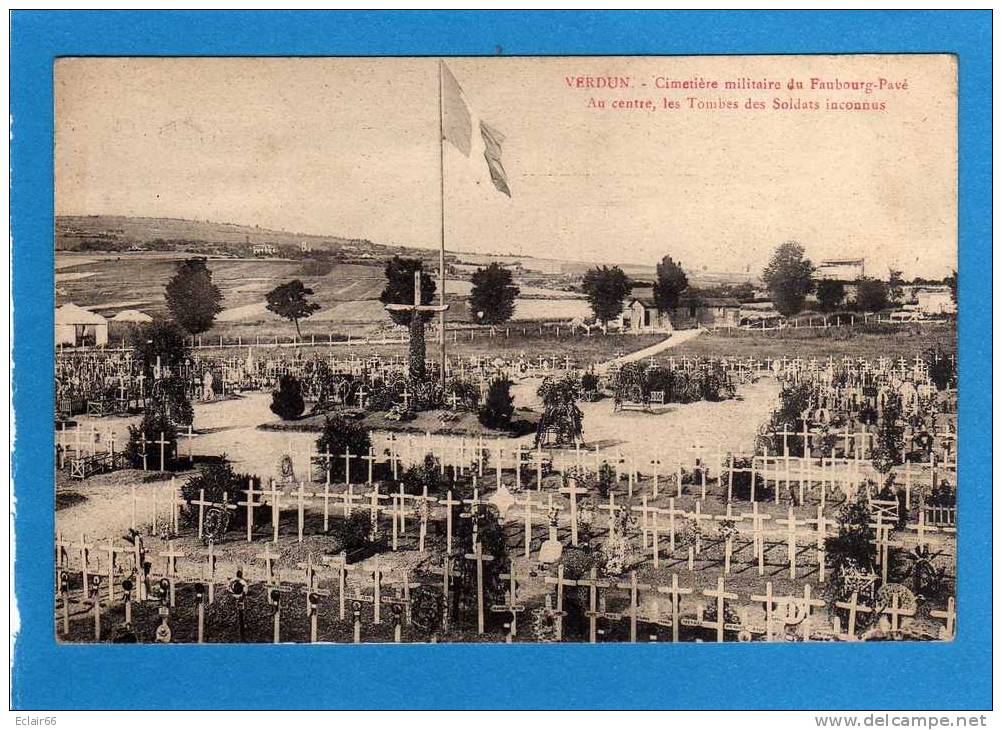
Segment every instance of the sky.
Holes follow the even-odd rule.
[[[448,58],[473,119],[473,148],[468,158],[446,142],[443,158],[445,206],[441,206],[438,65],[436,58],[366,59],[322,58],[239,59],[71,58],[56,62],[56,213],[70,215],[103,214],[185,218],[245,224],[297,232],[364,238],[383,244],[438,247],[444,207],[446,247],[453,250],[652,265],[668,253],[691,271],[759,272],[778,243],[795,239],[812,260],[865,256],[868,274],[885,275],[888,267],[903,269],[905,276],[941,277],[956,267],[956,71],[952,56],[891,56]],[[476,121],[483,118],[504,135],[502,156],[513,197],[502,196],[490,183]],[[782,81],[782,90],[659,89],[667,81],[741,79]],[[886,79],[895,89],[787,89],[790,78],[808,84],[811,77],[830,82]],[[773,109],[774,103],[883,102],[884,111]],[[649,100],[656,110],[612,108],[612,101]],[[689,108],[689,97],[714,105],[733,102],[739,108]],[[608,77],[626,80],[627,88],[594,88]],[[763,102],[765,109],[745,109],[748,100]],[[663,109],[664,98],[680,104],[680,109]]]

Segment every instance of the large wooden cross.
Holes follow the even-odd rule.
[[[426,305],[422,304],[422,294],[421,279],[422,271],[419,269],[414,271],[414,299],[412,304],[387,304],[383,307],[390,312],[410,312],[415,319],[424,313],[443,313],[448,309],[448,305],[443,304],[439,305],[430,304]],[[442,343],[443,341],[443,371],[441,375],[444,385],[444,343],[445,339],[443,330]]]

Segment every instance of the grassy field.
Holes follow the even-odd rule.
[[[671,351],[672,355],[680,356],[756,358],[760,359],[788,357],[819,358],[851,356],[872,359],[882,357],[911,359],[933,346],[952,351],[956,348],[956,328],[953,322],[900,325],[873,325],[864,327],[819,329],[791,329],[761,332],[741,330],[710,332],[683,344]]]
[[[452,357],[490,356],[511,359],[537,360],[540,356],[563,364],[565,356],[580,367],[603,362],[625,354],[646,348],[663,340],[665,335],[595,335],[588,337],[563,333],[558,336],[549,331],[542,333],[527,327],[524,335],[519,327],[513,325],[507,338],[502,330],[492,339],[487,331],[476,331],[471,341],[468,333],[458,332],[453,339],[451,332],[446,351]],[[407,343],[384,345],[359,345],[343,343],[328,348],[325,335],[318,335],[316,347],[276,347],[263,344],[254,347],[255,357],[291,357],[299,349],[307,356],[312,352],[326,352],[343,353],[345,357],[352,355],[406,355]],[[203,347],[196,351],[206,356],[246,356],[246,349]],[[437,358],[438,344],[430,337],[427,343],[427,358]],[[243,340],[244,347],[255,344],[255,330],[249,330]],[[291,335],[287,331],[280,335],[287,343]],[[212,337],[208,335],[201,340],[206,346]],[[267,340],[266,335],[260,334],[262,343]],[[236,341],[228,335],[225,342]],[[304,337],[309,338],[308,330],[304,330]]]

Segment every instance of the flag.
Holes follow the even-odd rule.
[[[511,194],[506,175],[501,159],[501,145],[505,138],[503,134],[489,125],[485,122],[480,121],[480,128],[484,143],[484,156],[488,166],[492,181],[497,190],[511,198]]]
[[[462,97],[462,90],[455,78],[445,63],[440,61],[442,130],[443,138],[447,140],[466,156],[470,155],[472,127],[470,113]]]

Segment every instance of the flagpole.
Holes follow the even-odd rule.
[[[439,334],[440,354],[440,376],[443,392],[446,384],[446,348],[445,325],[445,290],[446,284],[445,261],[445,227],[444,194],[444,111],[443,84],[443,63],[440,58],[438,66],[439,70],[439,131],[440,153],[440,194],[441,232],[439,258],[440,273],[439,292],[439,302],[443,309],[439,314],[440,330]]]

